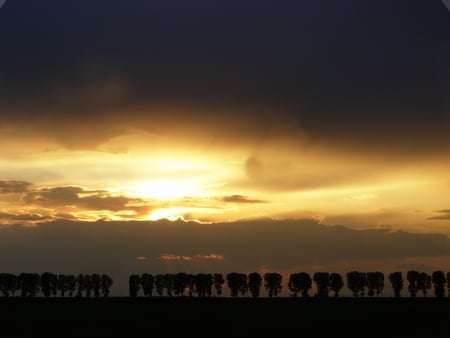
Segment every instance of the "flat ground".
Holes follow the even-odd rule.
[[[287,297],[273,298],[208,298],[170,297],[134,298],[123,297],[97,298],[20,298],[0,298],[1,329],[0,337],[34,337],[41,333],[47,336],[70,337],[129,337],[138,335],[141,337],[154,336],[163,334],[170,337],[184,333],[188,336],[240,336],[253,337],[257,335],[293,335],[297,337],[309,337],[333,334],[344,334],[348,337],[422,337],[427,338],[450,337],[450,298],[331,298],[325,299],[313,298],[291,298]]]

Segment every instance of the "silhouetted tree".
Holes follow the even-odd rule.
[[[100,281],[100,275],[96,273],[95,273],[91,275],[92,289],[94,293],[94,297],[96,298],[100,297],[101,282]]]
[[[310,275],[306,272],[300,272],[298,278],[299,287],[299,291],[302,297],[309,297],[309,291],[312,287],[312,279]]]
[[[183,296],[186,289],[188,285],[187,286],[188,280],[188,276],[186,273],[180,272],[179,273],[175,273],[173,279],[173,291],[176,296]]]
[[[41,274],[40,278],[40,282],[41,290],[44,295],[44,297],[48,298],[49,297],[57,294],[58,287],[57,282],[57,275],[53,273],[47,272],[45,272]]]
[[[86,297],[88,298],[90,297],[93,290],[93,286],[92,275],[88,274],[84,275],[85,293]]]
[[[141,286],[141,282],[140,277],[138,274],[133,274],[129,276],[129,296],[134,298],[137,297]]]
[[[17,276],[15,274],[9,273],[0,273],[0,290],[2,293],[3,297],[15,296],[15,291],[19,289],[20,288],[19,284],[19,280]]]
[[[20,273],[18,277],[18,280],[21,291],[21,297],[34,297],[39,293],[40,289],[40,275],[37,273]]]
[[[187,278],[186,285],[188,290],[189,296],[189,297],[193,297],[195,291],[196,285],[196,279],[198,277],[194,274],[187,274]]]
[[[384,288],[384,275],[382,272],[376,271],[374,272],[366,272],[366,278],[367,282],[368,294],[372,298],[375,294],[377,297],[380,295]]]
[[[432,272],[431,279],[431,281],[433,285],[435,294],[435,296],[440,298],[445,296],[446,275],[443,271],[439,270]]]
[[[173,296],[174,276],[174,274],[170,273],[166,273],[164,276],[164,287],[168,296],[171,297]]]
[[[76,285],[77,293],[77,297],[81,297],[83,296],[83,292],[85,289],[85,278],[84,274],[78,274],[76,278]]]
[[[365,290],[367,286],[367,276],[365,272],[353,271],[349,271],[346,275],[347,283],[347,287],[352,291],[353,297],[364,297],[365,293]]]
[[[57,291],[59,291],[61,297],[65,297],[65,294],[68,289],[67,280],[67,276],[64,274],[60,274],[58,275],[57,276],[57,282],[56,280]]]
[[[210,297],[212,293],[213,279],[213,275],[208,273],[198,273],[196,277],[196,290],[198,297]]]
[[[313,281],[315,282],[317,291],[316,294],[317,297],[328,297],[328,293],[329,289],[328,290],[329,284],[329,273],[327,272],[315,272],[313,276]]]
[[[229,288],[231,293],[231,297],[237,298],[240,295],[244,296],[246,294],[247,288],[247,274],[243,273],[232,272],[232,273],[227,274],[226,278],[227,284]]]
[[[152,297],[153,290],[154,286],[154,276],[151,274],[147,273],[143,273],[140,278],[140,280],[141,286],[143,290],[144,296],[148,297]]]
[[[288,288],[291,292],[291,296],[293,297],[297,297],[301,290],[300,285],[300,273],[291,273],[289,276],[288,284]]]
[[[68,275],[67,275],[65,279],[66,287],[69,297],[72,297],[76,289],[77,284],[75,275],[70,274]]]
[[[225,280],[222,274],[220,273],[214,273],[213,275],[214,283],[214,287],[216,291],[216,295],[219,296],[221,296],[222,295],[223,287]]]
[[[450,272],[448,272],[446,273],[447,285],[447,292],[450,297]]]
[[[77,279],[75,276],[75,275],[70,274],[66,276],[66,286],[69,297],[73,297],[75,291],[77,287]]]
[[[266,289],[268,293],[268,297],[270,298],[278,296],[282,289],[282,275],[276,272],[268,272],[270,273],[265,273],[263,276],[264,282],[264,286]]]
[[[259,297],[260,293],[260,289],[262,284],[262,276],[257,272],[253,272],[248,274],[248,288],[249,286],[250,295],[254,298],[255,298]]]
[[[417,293],[419,289],[419,284],[420,272],[419,272],[415,270],[410,270],[407,272],[408,290],[410,297],[416,297]]]
[[[328,287],[331,292],[333,292],[333,296],[336,298],[339,297],[339,293],[343,287],[344,286],[344,282],[342,276],[338,273],[334,273],[336,272],[332,273],[331,273],[329,277],[329,283]]]
[[[113,286],[113,280],[110,276],[106,274],[103,274],[100,276],[101,292],[103,296],[103,297],[107,297],[110,295],[112,284]]]
[[[424,297],[426,296],[432,285],[431,281],[431,277],[428,273],[424,272],[423,272],[419,274],[418,285],[419,290],[421,290]]]
[[[397,272],[391,272],[389,275],[389,279],[394,292],[394,296],[397,297],[401,297],[401,292],[403,288],[403,277],[401,272],[399,271],[395,271]]]
[[[312,279],[308,273],[306,272],[299,272],[297,273],[291,273],[289,277],[288,283],[288,287],[291,292],[293,297],[297,297],[298,293],[299,294],[303,297],[309,297],[309,291],[312,287]]]
[[[155,287],[156,291],[159,296],[163,296],[164,289],[165,285],[165,276],[162,274],[157,274],[154,279]]]

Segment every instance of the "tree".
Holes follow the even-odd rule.
[[[424,297],[425,297],[428,292],[431,288],[432,283],[431,282],[431,277],[428,273],[424,272],[423,272],[419,274],[418,285],[419,290],[421,290]]]
[[[154,284],[154,276],[151,274],[147,273],[143,273],[140,278],[140,283],[143,290],[144,296],[149,297],[151,297],[153,292]]]
[[[77,298],[78,297],[82,297],[84,288],[85,290],[85,281],[84,283],[85,278],[84,274],[79,274],[76,278]]]
[[[162,296],[164,291],[165,283],[165,275],[161,274],[157,274],[154,279],[155,287],[156,291],[159,296]]]
[[[377,297],[380,295],[384,288],[384,275],[382,272],[376,271],[374,272],[367,272],[366,275],[368,291],[368,295],[372,298],[375,294]]]
[[[198,295],[198,297],[204,298],[205,297],[210,297],[212,293],[213,277],[213,275],[208,273],[199,273],[196,277],[196,291]]]
[[[10,273],[0,273],[0,291],[3,295],[5,297],[14,296],[16,290],[18,290],[20,286],[19,285],[19,281],[18,277],[14,274]]]
[[[431,277],[431,281],[433,285],[435,293],[435,296],[440,298],[445,296],[446,275],[443,271],[439,270],[433,272]]]
[[[166,290],[167,295],[170,297],[172,297],[174,289],[173,290],[174,282],[174,274],[169,273],[165,273],[163,281],[164,281],[164,287]]]
[[[347,283],[347,287],[351,290],[354,297],[364,297],[365,293],[365,290],[367,286],[367,277],[366,273],[357,271],[349,271],[346,275]]]
[[[312,279],[310,275],[306,272],[300,272],[299,275],[299,291],[302,297],[309,297],[309,291],[312,287]]]
[[[248,285],[250,293],[253,298],[255,298],[259,297],[260,293],[260,289],[262,284],[262,276],[257,272],[253,272],[248,275]]]
[[[297,297],[297,296],[300,292],[300,273],[291,273],[289,277],[288,284],[288,288],[291,292],[291,294],[293,297]]]
[[[415,270],[410,270],[407,272],[408,290],[408,291],[411,297],[415,297],[416,296],[418,291],[419,291],[419,284],[420,272],[419,272]]]
[[[216,291],[216,295],[219,296],[221,296],[222,295],[223,287],[225,280],[222,274],[220,273],[214,273],[213,276],[214,283],[214,287]]]
[[[18,281],[21,291],[21,297],[34,297],[39,293],[40,289],[40,275],[37,273],[20,273],[18,277]]]
[[[44,297],[48,298],[49,297],[57,294],[58,286],[57,279],[57,275],[54,274],[49,272],[45,272],[41,274],[40,278],[40,282],[41,290],[44,295]]]
[[[313,276],[313,280],[316,284],[316,287],[317,291],[316,296],[321,297],[328,297],[329,279],[329,273],[327,272],[315,272]]]
[[[270,298],[278,296],[282,289],[282,275],[276,272],[268,272],[270,273],[265,273],[263,277],[264,281],[264,285],[268,293],[269,298]]]
[[[193,297],[195,291],[196,285],[196,279],[198,277],[194,274],[187,274],[187,278],[186,285],[188,290],[189,296],[189,297]]]
[[[389,279],[394,292],[395,297],[401,297],[401,292],[403,288],[403,277],[401,272],[399,271],[395,271],[397,272],[391,272],[389,275]]]
[[[233,273],[228,273],[226,277],[227,284],[229,288],[231,293],[231,297],[236,298],[240,295],[244,296],[246,294],[247,290],[247,276],[245,273],[231,272]]]
[[[186,273],[180,272],[179,273],[175,273],[173,279],[173,290],[175,295],[178,296],[183,296],[185,291],[187,287],[188,280],[188,276]]]
[[[93,289],[93,285],[92,276],[88,274],[86,275],[84,275],[84,286],[86,297],[89,298]]]
[[[100,297],[100,290],[101,288],[100,275],[96,273],[91,275],[92,287],[94,293],[94,297],[96,298]]]
[[[68,289],[67,280],[67,276],[63,274],[59,274],[57,277],[56,285],[61,297],[65,297],[65,294]]]
[[[69,297],[72,297],[76,289],[77,284],[75,275],[70,274],[66,276],[65,280],[66,286],[68,293]]]
[[[450,272],[447,272],[446,274],[447,284],[447,288],[448,294],[450,297]]]
[[[140,277],[138,274],[133,274],[129,276],[129,296],[134,298],[137,297],[141,286],[141,282]]]
[[[106,274],[103,274],[100,276],[101,292],[103,296],[104,297],[108,297],[111,291],[111,288],[113,284],[113,280],[110,276]]]
[[[344,284],[344,282],[342,276],[338,273],[334,273],[336,272],[332,273],[331,273],[329,277],[329,284],[328,286],[329,290],[333,292],[335,298],[339,297],[339,293],[342,288],[343,288]]]

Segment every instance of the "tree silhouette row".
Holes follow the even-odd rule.
[[[138,297],[142,289],[143,296],[150,297],[155,293],[159,296],[195,296],[199,297],[222,296],[225,284],[230,292],[230,296],[234,298],[241,297],[260,297],[262,288],[266,291],[267,297],[271,298],[279,296],[283,288],[282,283],[283,279],[282,275],[276,272],[270,272],[263,274],[256,272],[247,273],[232,272],[225,276],[220,273],[209,273],[191,274],[181,272],[152,275],[148,273],[129,275],[129,297]],[[314,297],[339,297],[345,285],[350,290],[353,297],[379,297],[385,289],[385,274],[378,271],[371,272],[351,271],[345,274],[345,279],[340,273],[316,272],[311,275],[306,272],[290,273],[287,285],[291,297],[310,297],[315,284],[315,290]],[[388,274],[387,278],[395,297],[400,297],[406,283],[409,297],[416,297],[420,292],[424,297],[432,291],[436,297],[444,297],[447,289],[450,297],[450,272],[446,273],[440,270],[435,271],[431,274],[410,269],[406,274],[406,280],[401,272],[397,271]]]
[[[377,271],[372,272],[350,271],[343,275],[338,273],[318,272],[311,274],[304,272],[291,273],[286,283],[290,297],[339,297],[346,286],[353,297],[379,297],[385,290],[385,283],[389,283],[395,297],[401,297],[405,289],[409,297],[426,296],[432,292],[435,297],[445,297],[446,291],[450,297],[450,272],[445,273],[439,270],[429,273],[410,270],[404,275],[398,271],[389,273],[386,279],[384,273]],[[218,273],[203,273],[193,274],[180,272],[176,273],[154,274],[146,273],[130,275],[128,279],[129,297],[178,296],[201,297],[222,296],[224,288],[228,288],[231,297],[261,297],[264,289],[266,296],[270,298],[279,296],[283,289],[283,276],[275,271],[262,274],[255,272],[248,273],[232,272],[225,275]],[[40,295],[44,297],[106,297],[110,296],[113,280],[108,274],[86,274],[70,275],[45,272],[41,274],[35,273],[21,273],[17,275],[10,273],[0,273],[0,296],[7,297],[35,297]]]
[[[113,280],[108,274],[81,274],[75,275],[57,274],[45,272],[41,274],[35,273],[21,273],[17,275],[10,273],[0,273],[0,292],[3,297],[15,296],[17,291],[21,297],[34,297],[40,294],[45,297],[66,296],[71,297],[75,296],[80,297],[109,297]]]

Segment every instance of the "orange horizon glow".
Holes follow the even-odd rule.
[[[319,149],[309,152],[298,150],[286,143],[283,152],[273,150],[270,142],[256,151],[244,148],[239,151],[233,146],[222,146],[220,153],[207,152],[207,148],[190,148],[190,152],[180,153],[179,149],[154,152],[145,150],[146,136],[142,136],[123,146],[131,150],[123,153],[73,150],[60,148],[52,150],[51,143],[32,153],[22,151],[3,160],[3,170],[10,173],[6,178],[29,182],[33,185],[26,192],[3,194],[0,203],[2,210],[18,219],[23,215],[34,214],[38,221],[68,217],[82,221],[111,220],[138,220],[179,219],[203,222],[227,221],[253,217],[292,218],[314,218],[326,223],[343,222],[355,227],[374,226],[389,226],[423,232],[430,231],[446,231],[447,221],[430,221],[437,211],[446,209],[449,181],[447,174],[448,163],[440,161],[423,164],[381,162],[375,158],[346,155]],[[68,187],[79,187],[81,191],[68,193]],[[35,195],[25,203],[23,199],[24,194]],[[3,223],[15,223],[13,219]]]

